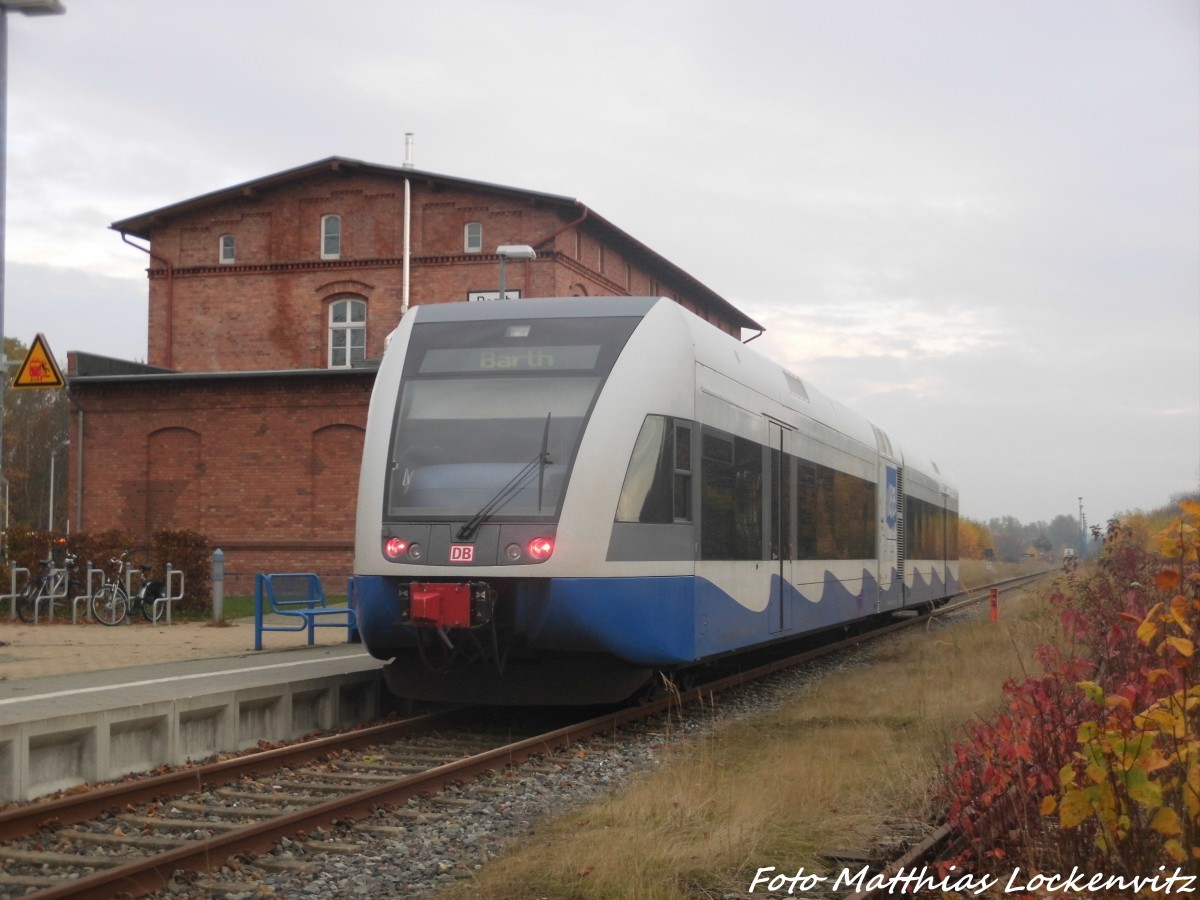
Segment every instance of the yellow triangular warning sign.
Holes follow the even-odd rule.
[[[43,335],[39,333],[34,340],[12,383],[13,389],[30,388],[61,388],[65,386],[65,381]]]

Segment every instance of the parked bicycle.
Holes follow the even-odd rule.
[[[115,578],[104,583],[93,595],[91,602],[92,617],[106,626],[122,625],[129,617],[140,614],[148,621],[154,623],[163,615],[163,607],[155,602],[165,594],[165,584],[161,581],[149,579],[146,574],[153,567],[146,565],[138,566],[139,588],[131,597],[126,588],[126,573],[132,568],[128,558],[130,551],[125,551],[120,557],[109,559],[116,571]]]
[[[76,557],[68,551],[65,555],[62,567],[55,566],[53,558],[39,561],[42,572],[29,578],[20,594],[16,599],[16,612],[22,622],[31,623],[36,621],[42,601],[51,602],[56,599],[66,599],[73,595],[80,595],[85,593],[83,586],[74,576]]]

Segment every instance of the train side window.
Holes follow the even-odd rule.
[[[646,417],[635,443],[619,499],[615,520],[621,522],[667,524],[691,521],[691,423],[656,415]]]
[[[835,512],[833,530],[840,559],[864,559],[875,556],[874,521],[875,516],[874,485],[864,479],[836,470],[833,475]]]
[[[702,439],[701,484],[701,559],[744,560],[763,558],[763,446],[753,441],[705,428]]]
[[[797,527],[795,560],[817,559],[817,501],[815,468],[814,464],[802,459],[797,459],[796,483],[797,505]]]
[[[815,518],[816,534],[816,559],[838,559],[845,558],[839,548],[836,532],[836,509],[834,471],[826,466],[814,464],[816,492],[816,514]]]
[[[648,415],[645,420],[636,440],[618,502],[616,516],[617,522],[654,523],[664,524],[672,522],[675,504],[672,497],[673,476],[673,455],[668,438],[671,434],[668,419],[657,415]]]
[[[905,524],[905,546],[907,558],[917,560],[941,559],[945,548],[946,534],[946,518],[941,507],[909,495],[906,499]]]
[[[734,506],[733,441],[732,436],[705,427],[702,432],[701,486],[701,559],[733,559],[734,537]]]
[[[679,522],[690,522],[692,518],[691,511],[691,484],[692,480],[691,445],[691,427],[689,423],[675,422],[674,438],[674,521]]]
[[[763,445],[737,436],[735,440],[735,468],[734,511],[736,534],[733,559],[764,559],[763,529]]]

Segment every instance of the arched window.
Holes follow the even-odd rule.
[[[482,224],[478,222],[468,222],[464,229],[464,251],[468,253],[478,253],[482,251],[483,244],[482,231]]]
[[[233,234],[225,234],[220,236],[219,243],[219,262],[222,264],[233,264],[235,261],[235,239]]]
[[[328,364],[330,368],[349,367],[356,361],[365,360],[366,332],[366,302],[360,299],[344,298],[331,303],[329,307],[329,345]]]
[[[341,254],[341,216],[333,214],[322,216],[321,259],[339,259]]]

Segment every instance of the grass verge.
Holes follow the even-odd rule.
[[[901,823],[926,823],[937,815],[930,802],[937,770],[965,721],[992,711],[1000,701],[1003,679],[1025,674],[1034,646],[1052,639],[1055,630],[1044,587],[1002,599],[999,624],[982,615],[966,623],[938,624],[889,638],[858,653],[838,671],[791,690],[774,711],[734,721],[663,749],[661,765],[601,802],[571,810],[514,845],[510,851],[443,895],[449,898],[642,898],[661,900],[745,894],[759,867],[774,866],[781,873],[837,871],[822,855],[832,850],[868,851],[895,834]]]

